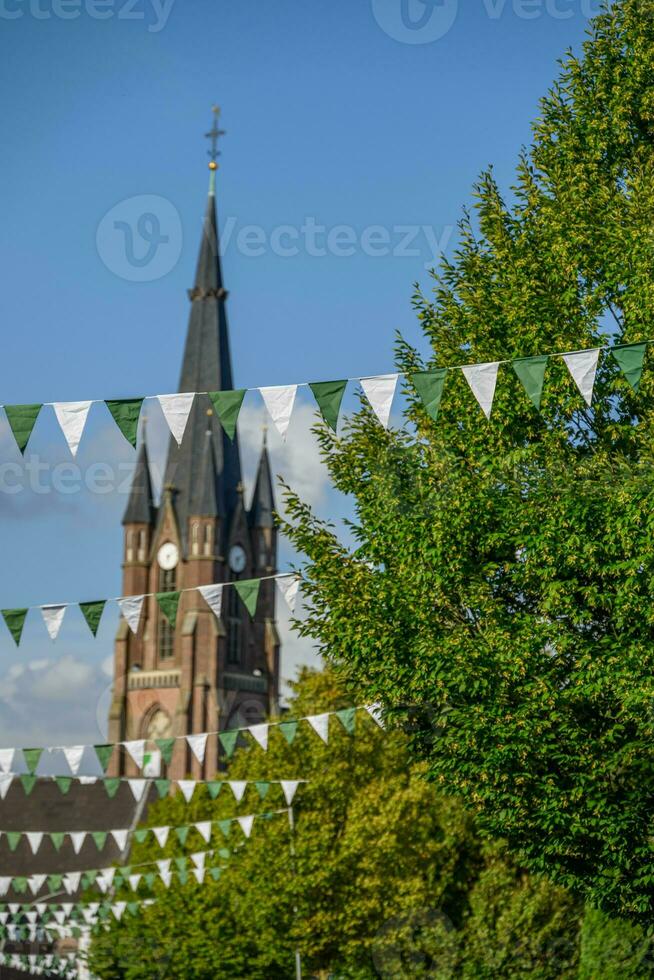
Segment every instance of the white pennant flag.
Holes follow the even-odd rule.
[[[80,832],[73,832],[69,834],[75,854],[79,854],[87,835],[85,831]]]
[[[203,868],[205,865],[206,852],[198,852],[191,855],[191,859],[197,868]]]
[[[285,440],[297,391],[297,385],[258,388],[268,411],[280,435]]]
[[[463,366],[461,369],[471,390],[483,411],[487,419],[490,419],[495,391],[499,366],[499,362],[489,362],[485,363]]]
[[[46,874],[36,874],[31,876],[28,880],[29,886],[31,891],[33,895],[36,895],[41,889],[45,883],[47,876]]]
[[[43,837],[43,832],[26,832],[26,836],[28,840],[33,854],[37,853],[41,844]]]
[[[79,887],[81,876],[81,872],[69,872],[64,877],[64,886],[68,894],[74,894]]]
[[[41,611],[45,625],[52,640],[56,640],[62,624],[66,609],[66,605],[47,605],[41,607]]]
[[[117,921],[120,921],[126,908],[127,903],[124,901],[114,903],[111,907],[112,913]]]
[[[196,785],[196,780],[178,780],[177,784],[184,797],[186,802],[188,803],[193,795]]]
[[[0,774],[0,799],[4,800],[11,785],[14,779],[14,775],[9,773]]]
[[[12,882],[12,878],[4,876],[0,878],[0,895],[6,895]]]
[[[198,884],[202,884],[204,880],[205,874],[205,868],[195,868],[191,869],[193,874],[195,877]]]
[[[131,629],[132,633],[137,634],[143,605],[145,597],[144,595],[119,598],[117,602],[123,616]]]
[[[234,780],[228,782],[233,794],[236,801],[239,802],[241,801],[243,797],[247,787],[247,781],[232,781]]]
[[[164,872],[164,871],[160,872],[160,878],[165,887],[165,888],[169,888],[172,880],[172,872],[169,870]]]
[[[290,575],[277,578],[277,584],[292,615],[295,610],[296,601],[300,585],[300,578],[296,575]]]
[[[398,374],[385,375],[365,378],[360,379],[361,386],[370,404],[383,427],[388,428],[392,405],[398,381]]]
[[[281,780],[280,784],[282,788],[287,805],[290,806],[293,800],[297,789],[301,782],[297,780],[292,781],[288,780]]]
[[[211,821],[204,821],[193,824],[195,828],[205,841],[208,844],[211,837],[211,828],[212,826]]]
[[[208,585],[198,587],[198,590],[201,594],[217,618],[220,618],[222,609],[222,601],[223,585]]]
[[[167,859],[161,859],[156,861],[157,867],[159,872],[163,874],[169,872],[171,864],[171,859],[169,858]]]
[[[204,734],[190,735],[186,736],[186,741],[193,754],[199,763],[202,764],[205,757],[206,745],[208,737],[206,733]]]
[[[78,746],[67,746],[62,748],[64,756],[72,774],[76,776],[78,773],[79,769],[85,749],[84,745]]]
[[[139,802],[142,798],[148,783],[147,779],[140,778],[138,779],[128,779],[127,781],[134,797],[135,801]]]
[[[152,832],[156,839],[160,847],[165,847],[169,834],[170,827],[166,826],[163,827],[156,827],[152,828]]]
[[[129,830],[111,830],[110,833],[116,844],[118,848],[121,852],[125,849],[127,842]]]
[[[269,727],[267,723],[254,725],[249,727],[248,731],[264,751],[267,751],[268,745],[268,739]]]
[[[135,740],[123,742],[124,747],[134,762],[137,768],[141,769],[143,764],[146,744],[145,740]]]
[[[136,891],[141,880],[142,876],[140,873],[136,873],[129,876],[128,880],[132,891]]]
[[[382,711],[382,707],[380,703],[374,703],[369,705],[365,706],[367,711],[372,719],[375,721],[380,728],[385,728]]]
[[[78,779],[80,785],[94,785],[98,780],[98,776],[79,776]]]
[[[63,402],[53,404],[56,417],[68,444],[71,453],[74,458],[78,449],[91,404],[90,400],[89,401]]]
[[[306,720],[326,744],[328,740],[329,712],[312,716],[307,716]]]
[[[247,816],[239,817],[237,819],[240,826],[246,838],[249,838],[251,833],[255,817],[252,814]]]
[[[157,397],[163,413],[172,434],[178,445],[181,443],[192,406],[194,397],[194,393],[178,393],[180,394],[159,395]]]
[[[7,773],[11,772],[15,755],[15,748],[9,748],[7,749],[0,749],[0,772]]]
[[[590,349],[562,356],[571,375],[588,406],[591,405],[600,349]]]

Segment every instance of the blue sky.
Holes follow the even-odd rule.
[[[587,0],[424,0],[238,0],[0,0],[0,71],[3,130],[2,356],[0,403],[115,397],[176,390],[207,184],[205,140],[211,102],[220,102],[224,129],[218,193],[236,384],[248,387],[379,373],[392,369],[392,339],[397,329],[423,347],[410,305],[413,282],[429,287],[428,267],[457,241],[455,227],[478,172],[490,163],[507,190],[520,146],[530,140],[530,123],[567,47],[578,47],[597,4]],[[0,607],[119,595],[122,512],[133,454],[98,406],[92,411],[75,470],[50,413],[43,413],[28,448],[29,475],[0,419],[0,478],[0,527],[4,552],[0,575]],[[91,641],[78,615],[70,614],[55,645],[32,613],[20,652],[0,627],[0,743],[96,740],[106,715],[109,661],[116,619],[109,610],[97,640]],[[331,494],[308,430],[313,410],[301,400],[285,447],[273,437],[274,466],[305,492],[323,514],[343,514],[345,505]],[[256,462],[263,413],[255,397],[248,398],[241,433],[248,478]],[[286,677],[310,651],[289,640],[283,665]],[[150,410],[156,462],[166,444],[160,416]],[[109,466],[110,493],[87,489]],[[114,219],[132,230],[116,232]]]

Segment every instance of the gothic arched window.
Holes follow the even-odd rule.
[[[227,651],[227,664],[239,665],[241,661],[242,633],[242,622],[241,601],[234,587],[230,587],[227,590],[227,638],[228,642]]]
[[[204,529],[204,556],[211,556],[212,552],[212,528],[210,523],[206,523]]]
[[[174,653],[174,630],[161,610],[159,610],[158,623],[158,647],[159,657],[161,660],[173,658]],[[176,568],[167,570],[163,569],[159,569],[159,592],[171,592],[176,590]]]
[[[192,548],[192,555],[198,555],[199,551],[199,523],[197,522],[193,522],[191,530]]]

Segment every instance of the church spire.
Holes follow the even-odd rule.
[[[153,524],[155,511],[153,490],[151,480],[145,435],[145,427],[142,431],[142,439],[133,476],[129,499],[122,521],[123,525],[134,524]]]
[[[253,528],[271,529],[275,526],[273,516],[275,505],[273,483],[268,450],[266,429],[264,429],[264,438],[262,450],[259,462],[250,512],[250,523]]]

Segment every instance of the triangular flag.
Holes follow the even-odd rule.
[[[325,743],[328,743],[328,734],[329,712],[312,716],[307,716],[306,720]]]
[[[398,381],[398,374],[385,375],[365,378],[360,379],[361,386],[373,410],[384,428],[388,428],[392,405]]]
[[[48,605],[40,607],[43,619],[51,639],[56,640],[61,627],[67,606],[65,605]]]
[[[32,775],[34,774],[38,766],[43,750],[42,748],[24,748],[23,753],[24,759],[28,769],[28,772]]]
[[[340,709],[335,712],[336,716],[341,723],[348,734],[354,734],[355,729],[356,709],[357,708],[351,707],[350,708]]]
[[[124,851],[126,847],[129,831],[120,829],[122,830],[112,830],[110,833],[119,851]]]
[[[222,609],[222,601],[223,585],[208,585],[197,587],[199,591],[217,618],[220,618]]]
[[[57,420],[67,441],[71,453],[74,458],[78,449],[91,404],[91,401],[77,401],[79,402],[54,403],[53,406]]]
[[[101,618],[106,604],[106,600],[80,602],[79,606],[86,622],[94,637],[97,635],[98,630]]]
[[[159,873],[166,873],[170,870],[171,862],[170,858],[156,860],[156,863]]]
[[[21,774],[20,779],[25,795],[28,796],[30,795],[36,784],[37,780],[37,776],[33,774]]]
[[[211,821],[196,822],[194,826],[197,831],[202,837],[206,843],[209,843],[211,836]]]
[[[150,831],[150,828],[139,828],[134,831],[134,838],[137,843],[142,844],[144,843]]]
[[[215,392],[210,392],[209,395],[220,423],[230,439],[233,440],[236,432],[237,419],[246,393],[246,389],[230,390]]]
[[[238,780],[240,781],[229,780],[229,785],[232,792],[236,801],[239,802],[243,799],[244,794],[247,788],[247,781]]]
[[[6,405],[4,406],[9,424],[21,454],[23,454],[28,442],[42,406],[41,404],[25,404],[23,405]]]
[[[181,845],[184,846],[186,842],[190,830],[190,826],[180,826],[175,829],[176,835]],[[180,859],[176,859],[177,862]]]
[[[260,579],[234,580],[233,585],[248,611],[251,618],[254,618],[256,612],[257,604],[261,581]]]
[[[308,383],[315,398],[323,418],[328,425],[336,432],[339,413],[342,401],[347,385],[347,380]]]
[[[296,735],[298,724],[297,720],[279,723],[278,727],[280,732],[284,737],[290,746],[293,742]]]
[[[114,748],[113,744],[103,744],[99,745],[94,745],[93,747],[100,766],[103,773],[105,773],[107,769],[112,756]]]
[[[207,783],[207,789],[212,800],[215,800],[218,796],[222,788],[223,782],[222,780],[214,780]]]
[[[156,789],[160,799],[162,799],[168,795],[170,788],[171,783],[170,779],[156,779],[155,782]]]
[[[268,745],[268,738],[269,728],[268,724],[263,723],[263,724],[254,725],[249,727],[248,730],[251,735],[257,742],[264,751],[267,751]]]
[[[184,797],[185,801],[189,803],[195,790],[196,784],[196,780],[178,780],[177,784]]]
[[[98,851],[102,851],[106,845],[107,838],[108,834],[104,831],[93,831],[91,835],[94,842]]]
[[[72,774],[77,776],[85,749],[84,745],[78,746],[67,746],[62,748],[62,751]]]
[[[196,759],[201,765],[204,761],[208,735],[205,733],[202,734],[190,735],[186,736],[186,740],[188,745]]]
[[[170,430],[178,445],[181,444],[194,398],[194,393],[179,393],[177,394],[161,395],[157,396],[161,408]]]
[[[166,826],[162,827],[153,827],[152,832],[160,847],[164,847],[167,841],[170,829],[169,827]]]
[[[439,410],[447,372],[447,368],[440,368],[430,371],[416,372],[411,375],[410,379],[417,392],[428,415],[436,422]]]
[[[206,854],[205,852],[200,852],[191,854],[191,859],[196,867],[201,868],[205,866]]]
[[[591,406],[594,385],[600,351],[599,347],[568,354],[562,355],[568,369],[587,405]]]
[[[120,788],[121,782],[120,778],[114,777],[103,779],[103,781],[105,790],[109,798],[115,797],[119,788]]]
[[[135,449],[137,438],[138,424],[143,398],[131,399],[106,400],[105,403],[119,429],[124,436]]]
[[[484,413],[487,419],[490,419],[496,386],[499,362],[488,362],[463,366],[461,369],[471,390]]]
[[[227,730],[219,733],[219,740],[228,758],[231,758],[235,749],[239,734],[239,730]]]
[[[381,704],[377,703],[373,703],[365,706],[368,713],[380,728],[385,728]]]
[[[37,895],[45,883],[47,879],[47,874],[32,874],[29,879],[29,887],[33,895]]]
[[[32,853],[32,854],[36,854],[40,847],[43,837],[44,836],[42,832],[26,832],[26,836],[28,840]]]
[[[176,741],[177,740],[173,737],[154,740],[156,745],[161,754],[162,759],[165,764],[169,765],[171,761]]]
[[[281,780],[280,782],[287,806],[291,805],[297,789],[300,784],[300,781]]]
[[[21,840],[22,836],[21,832],[12,831],[8,831],[5,835],[7,840],[8,845],[11,852],[14,852],[17,848]]]
[[[300,576],[293,574],[291,575],[281,576],[276,579],[279,588],[292,615],[294,613],[296,601],[300,585]]]
[[[270,787],[270,783],[266,781],[256,781],[255,784],[260,799],[263,801],[267,795],[269,791]]]
[[[255,817],[253,815],[249,815],[236,818],[246,838],[249,838],[251,833]]]
[[[647,347],[646,342],[626,345],[619,345],[611,349],[611,353],[633,391],[638,393],[643,367],[644,359]]]
[[[67,777],[57,776],[55,778],[55,782],[59,791],[62,795],[66,795],[70,789],[72,782],[71,777]]]
[[[260,393],[267,409],[282,439],[286,438],[297,390],[297,384],[287,386],[278,386],[259,388]]]
[[[87,836],[85,830],[80,832],[73,832],[69,834],[69,835],[73,848],[75,854],[79,854],[82,847]]]
[[[178,607],[181,596],[181,591],[173,591],[173,592],[156,593],[156,599],[163,614],[168,621],[173,630],[175,630]]]
[[[143,764],[146,744],[145,740],[139,740],[127,741],[122,743],[124,747],[134,762],[138,769],[142,768]]]
[[[546,368],[549,359],[547,355],[528,357],[513,360],[512,365],[515,373],[523,386],[528,397],[536,409],[540,410]]]
[[[136,802],[139,802],[142,798],[148,784],[148,779],[139,778],[137,779],[127,779],[128,784]]]
[[[123,616],[131,629],[132,633],[137,634],[143,605],[145,597],[144,595],[138,595],[121,598],[117,600],[120,609]]]
[[[16,609],[2,609],[2,615],[9,630],[15,642],[16,646],[19,646],[26,617],[28,612],[28,608],[20,608]]]
[[[112,913],[117,921],[120,921],[123,915],[126,908],[127,903],[125,901],[121,901],[112,904],[111,909]]]
[[[0,774],[0,799],[4,800],[12,783],[14,778],[13,774],[9,773]]]
[[[13,764],[16,752],[15,748],[7,748],[5,749],[0,749],[0,771],[4,773],[8,773],[12,771]]]

